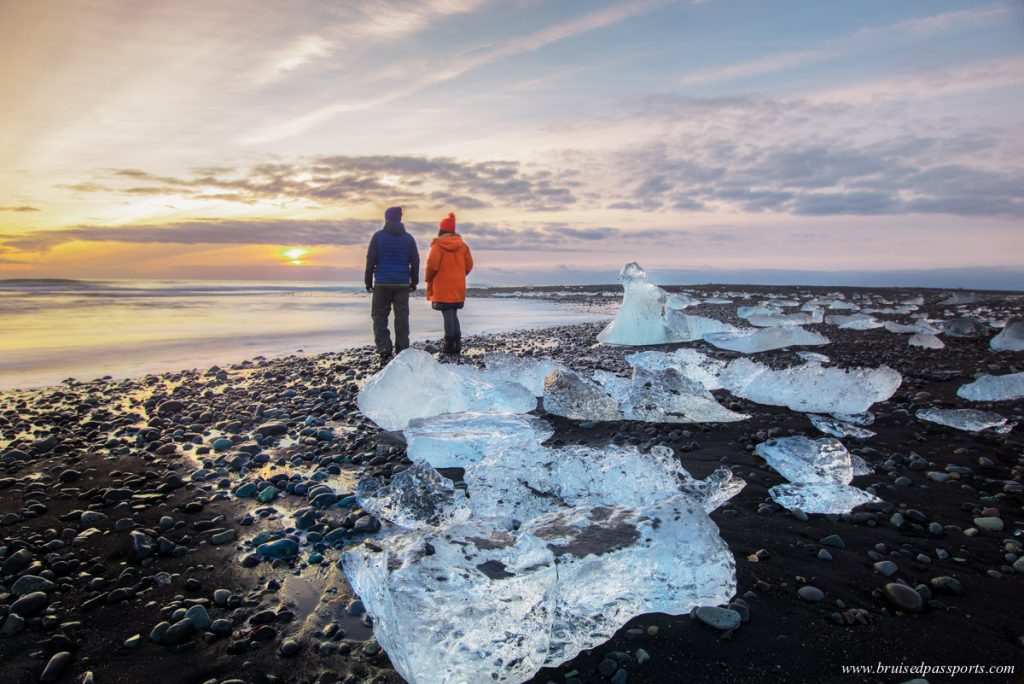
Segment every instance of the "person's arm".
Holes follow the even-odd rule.
[[[373,278],[377,263],[377,234],[374,234],[368,246],[364,276],[365,287],[367,291],[372,291],[373,287]]]
[[[419,282],[420,255],[419,254],[415,239],[410,236],[411,253],[409,258],[410,268],[411,284],[410,289],[415,289]]]
[[[425,272],[425,282],[430,285],[439,270],[440,264],[440,250],[436,244],[432,244],[428,257]]]
[[[471,251],[468,245],[466,245],[466,253],[465,257],[466,275],[470,273],[474,265],[472,256]]]

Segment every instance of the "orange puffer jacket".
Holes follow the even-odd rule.
[[[427,297],[429,301],[443,303],[457,303],[464,302],[466,298],[466,277],[473,269],[473,260],[469,247],[456,232],[435,238],[432,243],[425,271],[425,278],[427,285]]]

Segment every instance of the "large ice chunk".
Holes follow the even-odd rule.
[[[596,383],[586,378],[576,371],[559,369],[551,373],[545,381],[544,408],[549,413],[577,420],[586,420],[607,421],[620,420],[624,417],[616,401],[612,398]]]
[[[519,444],[539,444],[552,436],[554,431],[550,424],[536,416],[479,412],[468,412],[412,420],[404,433],[407,443],[407,455],[410,460],[425,462],[436,468],[464,468],[479,461],[492,451]]]
[[[990,342],[990,348],[995,350],[1016,351],[1024,350],[1024,320],[1010,320],[1003,330],[992,338]]]
[[[720,405],[713,395],[698,381],[689,379],[674,367],[653,371],[640,367],[635,367],[633,377],[628,379],[603,371],[595,371],[594,378],[617,403],[625,419],[649,422],[672,423],[731,422],[747,419],[747,415],[734,412]]]
[[[881,502],[879,498],[854,486],[822,483],[787,483],[774,486],[769,489],[769,494],[776,503],[790,510],[798,509],[806,513],[835,514],[845,513],[860,505]]]
[[[555,370],[566,370],[566,366],[549,358],[521,357],[504,351],[484,354],[483,361],[487,371],[487,377],[493,381],[517,382],[531,391],[536,398],[544,395],[544,383],[549,374]]]
[[[762,328],[758,330],[721,333],[711,333],[704,335],[703,340],[717,347],[748,354],[760,352],[792,346],[817,346],[829,344],[829,339],[823,335],[810,331],[798,326]]]
[[[942,349],[946,345],[936,335],[925,333],[915,333],[909,338],[908,342],[909,346],[931,349]]]
[[[803,436],[795,436],[768,440],[755,448],[755,453],[762,458],[774,469],[791,482],[837,484],[850,484],[853,474],[850,453],[839,440],[832,438],[811,439]]]
[[[989,332],[989,326],[983,321],[976,317],[961,317],[948,320],[942,322],[942,330],[945,335],[949,337],[974,338],[985,337]]]
[[[624,288],[623,301],[613,320],[598,336],[598,341],[604,344],[623,345],[648,345],[697,340],[706,332],[717,332],[736,329],[717,320],[681,313],[689,303],[681,297],[671,295],[650,282],[645,271],[636,262],[624,266],[619,276]]]
[[[416,463],[409,468],[397,474],[387,483],[377,478],[365,478],[360,481],[357,490],[357,499],[361,507],[368,513],[403,528],[419,530],[446,526],[454,522],[469,519],[469,502],[464,492],[455,489],[453,482],[439,474],[434,468],[425,463]]]
[[[553,449],[525,444],[493,452],[481,462],[466,469],[464,477],[469,489],[474,516],[481,518],[527,520],[569,507],[591,505],[624,506],[638,508],[685,493],[709,513],[739,492],[746,483],[722,467],[704,480],[695,480],[674,456],[672,450],[663,446],[656,446],[648,453],[640,452],[638,448],[613,445],[597,448],[577,445]]]
[[[554,554],[545,540],[533,534],[513,534],[488,521],[472,520],[442,529],[399,534],[381,540],[376,546],[362,545],[344,552],[342,560],[344,572],[374,621],[374,634],[398,673],[410,684],[460,684],[474,682],[514,683],[528,680],[547,661],[558,603],[557,589],[558,575]]]
[[[1006,426],[1007,418],[997,413],[972,409],[942,409],[935,408],[917,410],[916,418],[961,430],[975,432],[991,428],[999,432],[1007,432],[1010,428]]]
[[[716,525],[691,498],[682,496],[641,508],[593,506],[576,508],[535,519],[524,526],[522,533],[540,538],[555,555],[558,571],[556,610],[546,664],[552,667],[608,640],[634,616],[655,612],[676,615],[688,614],[696,606],[726,603],[736,591],[734,556],[720,536]]]
[[[1005,401],[1024,398],[1024,371],[1000,376],[983,375],[971,383],[965,384],[958,389],[957,396],[973,401]]]
[[[369,379],[356,399],[361,412],[383,428],[389,430],[404,429],[412,419],[465,411],[493,411],[515,413],[526,413],[536,408],[536,399],[526,387],[517,383],[489,381],[484,373],[463,368],[457,371],[439,363],[427,352],[411,348],[403,351],[383,369]]]
[[[853,414],[864,412],[874,403],[890,398],[903,381],[901,375],[891,367],[843,369],[832,367],[822,367],[820,363],[812,362],[781,370],[773,370],[768,366],[740,357],[731,362],[719,376],[722,386],[734,394],[762,404],[785,406],[793,410],[812,413]]]

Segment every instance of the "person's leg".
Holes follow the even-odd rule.
[[[453,353],[457,355],[461,354],[462,344],[461,328],[458,316],[458,309],[454,307],[451,311],[452,317],[452,327],[453,331],[452,335],[453,343]]]
[[[410,290],[405,287],[395,287],[393,297],[395,321],[395,352],[397,353],[408,348],[410,344],[409,305]]]
[[[455,310],[451,308],[444,308],[442,311],[444,327],[444,345],[442,349],[443,353],[453,353],[455,328]]]
[[[389,289],[378,285],[373,291],[371,305],[371,314],[375,344],[378,353],[382,355],[390,355],[393,349],[388,324],[388,319],[391,309],[391,299]]]

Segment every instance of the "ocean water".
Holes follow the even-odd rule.
[[[273,283],[149,281],[84,282],[80,281],[0,281],[0,390],[54,385],[69,377],[84,381],[108,375],[118,378],[237,362],[256,356],[281,356],[299,352],[312,354],[371,344],[370,297],[360,285],[329,283]],[[518,299],[470,299],[460,315],[464,335],[602,320],[607,316],[556,303]],[[436,339],[443,336],[441,314],[430,309],[421,289],[411,301],[412,340]]]

